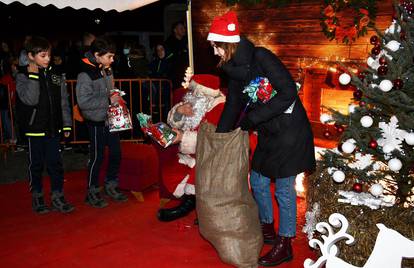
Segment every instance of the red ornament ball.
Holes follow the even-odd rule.
[[[379,55],[381,51],[381,47],[380,46],[376,46],[372,48],[371,53],[374,55]]]
[[[360,183],[354,183],[352,187],[352,189],[354,192],[358,192],[358,193],[362,192],[363,188],[363,185]]]
[[[366,106],[366,102],[364,101],[360,101],[359,104],[360,107],[362,107]]]
[[[354,91],[353,95],[356,100],[360,100],[363,94],[364,93],[360,90],[355,90],[357,91]]]
[[[330,137],[331,139],[332,134],[329,130],[325,130],[323,133],[323,135],[324,137],[329,139]]]
[[[404,83],[402,79],[395,79],[393,82],[393,87],[398,90],[402,89],[404,85]]]
[[[366,76],[365,73],[360,73],[359,72],[358,77],[362,82],[364,80]]]
[[[377,72],[379,75],[384,76],[387,74],[388,70],[389,69],[385,66],[383,65],[379,67],[378,66]]]
[[[375,36],[371,36],[370,41],[371,44],[373,45],[377,45],[379,42],[379,37],[374,35]]]
[[[381,57],[379,60],[380,65],[387,65],[387,62],[385,57]]]
[[[378,144],[376,140],[372,139],[369,143],[368,146],[372,149],[376,149],[378,146]]]

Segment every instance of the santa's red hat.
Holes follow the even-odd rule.
[[[238,22],[236,12],[230,11],[223,15],[224,16],[219,16],[215,17],[213,21],[208,35],[207,40],[212,41],[231,43],[239,43],[240,39],[239,23]]]
[[[189,84],[189,89],[205,95],[212,96],[216,96],[221,93],[220,92],[219,87],[220,89],[220,78],[217,76],[209,74],[196,74],[198,75],[193,75]]]

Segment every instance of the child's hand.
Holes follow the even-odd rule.
[[[71,133],[70,131],[64,131],[64,136],[65,138],[69,138]]]
[[[173,144],[176,144],[181,142],[183,136],[183,132],[182,131],[175,128],[173,128],[173,131],[177,133],[175,134],[177,134],[175,140],[174,138]]]
[[[187,103],[183,104],[179,106],[178,106],[176,111],[181,114],[187,116],[193,116],[194,114],[193,109],[191,104]]]
[[[122,98],[121,96],[117,95],[113,95],[112,97],[111,95],[110,101],[111,99],[111,104],[118,104]]]
[[[29,73],[38,73],[38,66],[35,62],[31,61],[29,61],[29,64],[27,68]]]

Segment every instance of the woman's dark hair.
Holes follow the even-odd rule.
[[[98,56],[102,56],[108,53],[112,53],[115,54],[116,52],[116,47],[114,42],[110,39],[106,37],[98,37],[92,42],[91,46],[90,51],[91,49],[92,54],[98,53]]]
[[[33,56],[41,52],[45,52],[49,50],[51,47],[51,46],[48,40],[42,37],[37,36],[33,36],[30,40],[28,40],[25,46],[25,49],[27,53],[31,53]]]
[[[218,42],[214,42],[217,47],[221,48],[225,51],[225,55],[224,58],[221,58],[219,64],[218,62],[218,67],[220,67],[231,59],[234,55],[237,49],[239,43],[234,43]]]

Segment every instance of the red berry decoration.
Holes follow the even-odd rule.
[[[345,129],[344,128],[343,126],[340,126],[336,129],[338,133],[343,133]]]
[[[365,77],[365,73],[360,73],[359,72],[358,77],[362,82],[364,80],[366,76]]]
[[[329,139],[330,137],[331,139],[332,134],[329,130],[325,130],[323,133],[323,135],[324,137]]]
[[[360,90],[355,90],[357,91],[354,91],[353,95],[356,100],[360,100],[363,94],[364,93]]]
[[[361,183],[354,183],[352,187],[352,189],[353,191],[358,193],[362,192],[363,187]]]
[[[381,57],[379,60],[380,65],[387,65],[387,62],[385,57]]]
[[[379,67],[378,67],[377,71],[379,75],[384,76],[387,74],[388,70],[389,69],[385,66],[383,65]]]
[[[369,145],[368,146],[372,149],[376,149],[378,146],[378,144],[376,140],[372,139],[369,143]]]
[[[372,54],[377,56],[378,55],[379,55],[381,51],[381,47],[380,46],[376,46],[372,48],[371,52]]]
[[[359,103],[360,107],[362,107],[366,106],[366,102],[364,101],[360,101]]]
[[[379,43],[379,39],[378,36],[374,36],[376,35],[372,36],[371,35],[370,42],[372,45],[377,45]]]
[[[404,84],[403,80],[401,79],[395,79],[393,82],[393,87],[398,90],[402,89],[402,88]]]

